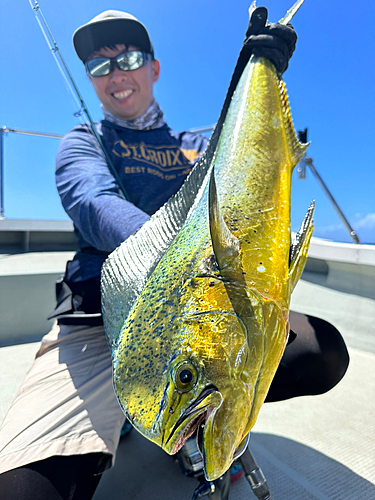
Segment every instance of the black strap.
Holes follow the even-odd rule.
[[[103,325],[103,321],[100,306],[100,285],[98,279],[91,279],[73,284],[66,281],[64,275],[56,281],[56,298],[57,304],[55,309],[48,317],[48,319],[57,319],[59,324],[80,325],[98,326]],[[70,263],[71,262],[67,262],[67,270]]]

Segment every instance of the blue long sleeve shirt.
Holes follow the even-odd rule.
[[[189,132],[176,133],[167,126],[150,130],[133,130],[122,127],[107,120],[102,120],[97,127],[106,148],[129,196],[129,200],[125,200],[108,167],[104,156],[89,128],[84,125],[75,126],[62,140],[58,149],[56,163],[56,184],[64,209],[73,221],[79,244],[80,250],[75,256],[66,273],[65,280],[71,284],[83,282],[93,279],[99,283],[101,267],[107,255],[144,224],[144,222],[174,194],[178,191],[196,160],[205,150],[208,140],[205,136]]]

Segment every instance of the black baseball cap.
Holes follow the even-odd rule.
[[[85,63],[89,56],[96,51],[105,46],[109,46],[118,44],[133,45],[150,54],[154,57],[154,53],[148,32],[143,24],[131,14],[114,10],[107,10],[95,17],[86,24],[77,29],[73,36],[73,44],[79,58]]]

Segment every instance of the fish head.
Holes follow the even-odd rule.
[[[210,481],[220,477],[230,466],[249,432],[248,424],[260,369],[263,358],[263,311],[261,301],[254,298],[251,310],[237,314],[228,297],[228,291],[222,281],[212,277],[187,280],[184,286],[179,288],[178,299],[173,298],[173,290],[169,295],[153,290],[154,303],[152,308],[147,307],[149,298],[145,295],[131,313],[123,331],[121,343],[115,351],[114,366],[115,389],[122,407],[130,420],[140,433],[163,448],[168,454],[175,454],[192,434],[197,430],[198,445],[203,457],[205,475]],[[244,293],[241,289],[236,300],[240,303]],[[248,306],[250,296],[246,293],[247,301],[243,309]]]
[[[208,480],[213,480],[221,476],[230,466],[233,461],[238,447],[244,437],[244,431],[251,408],[251,403],[248,398],[249,392],[248,381],[241,378],[247,349],[246,344],[246,336],[240,321],[235,316],[221,312],[209,312],[197,318],[184,317],[184,338],[194,330],[194,345],[189,341],[190,349],[186,349],[185,353],[176,357],[171,364],[169,387],[166,395],[167,403],[162,417],[163,439],[162,448],[170,454],[176,453],[193,433],[197,430],[197,444],[203,458],[205,474]],[[225,340],[217,337],[227,331]],[[214,328],[214,337],[211,333]]]
[[[255,422],[281,358],[286,342],[288,327],[286,312],[274,301],[261,295],[255,290],[238,283],[228,283],[212,275],[208,277],[193,278],[184,284],[183,293],[190,297],[183,309],[183,314],[179,319],[179,347],[188,358],[178,357],[172,361],[170,395],[178,389],[180,374],[185,377],[185,368],[191,364],[193,374],[187,378],[196,381],[194,389],[185,393],[185,399],[181,398],[173,407],[173,414],[165,415],[163,425],[166,438],[163,448],[170,453],[175,453],[196,428],[198,447],[203,457],[205,477],[211,481],[223,475],[245,448],[248,435]]]

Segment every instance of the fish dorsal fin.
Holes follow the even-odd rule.
[[[291,292],[293,291],[302,274],[306,261],[311,238],[314,226],[313,215],[315,207],[315,202],[312,201],[299,230],[295,237],[290,249],[290,269],[289,273],[291,286]]]
[[[102,309],[106,334],[110,345],[115,345],[128,315],[148,279],[169,246],[182,227],[189,215],[194,203],[198,201],[200,189],[205,185],[206,176],[212,162],[235,87],[236,77],[236,71],[232,77],[226,97],[219,118],[206,149],[200,160],[197,161],[191,173],[177,193],[147,221],[137,233],[129,238],[110,255],[103,266],[101,279]]]
[[[195,203],[199,198],[199,191],[202,187],[209,167],[213,146],[209,144],[206,150],[179,191],[144,224],[135,234],[131,236],[109,255],[102,268],[101,279],[102,309],[106,334],[110,345],[115,344],[132,307],[138,298],[151,274],[173,240],[182,227]]]
[[[221,214],[218,199],[214,173],[214,167],[211,172],[208,201],[209,209],[209,223],[210,231],[214,254],[221,274],[225,277],[232,280],[237,280],[240,278],[237,275],[240,268],[240,242],[230,231]]]

